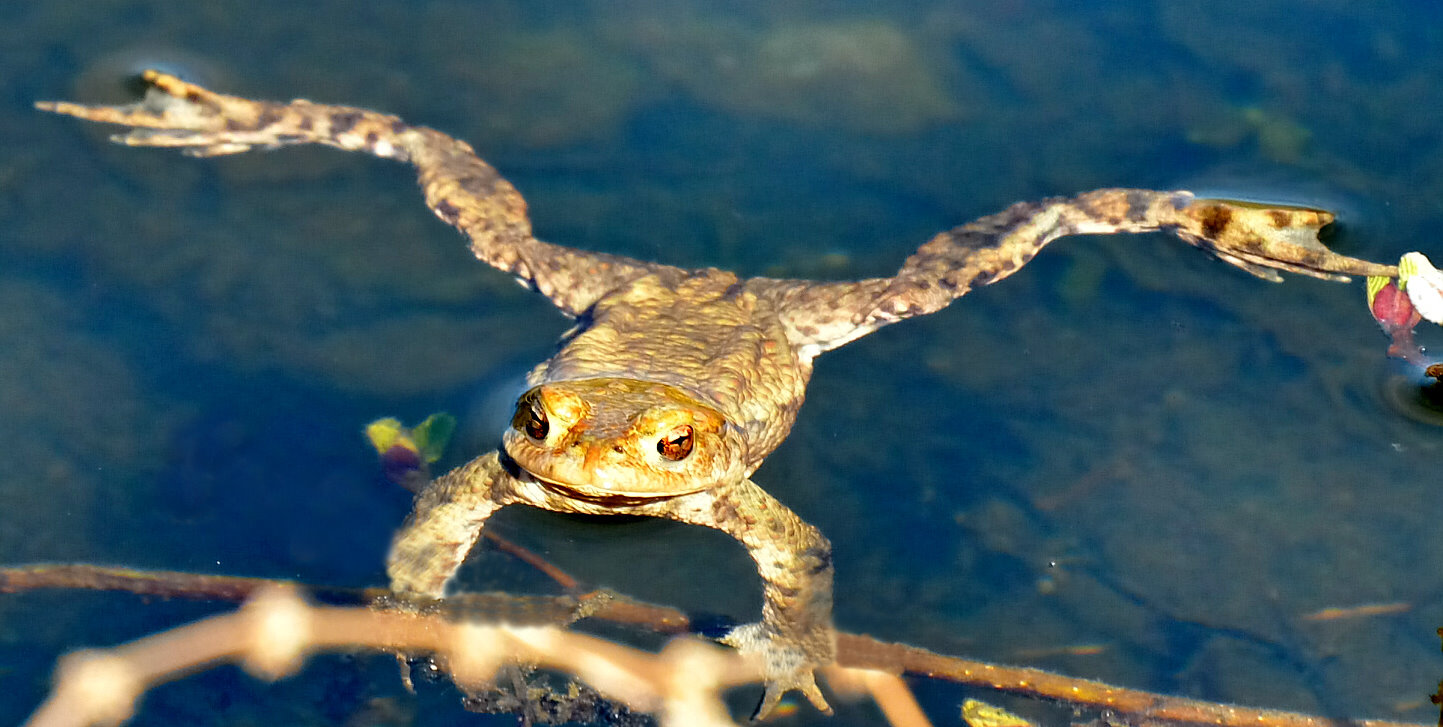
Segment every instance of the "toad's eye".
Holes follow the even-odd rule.
[[[545,411],[534,398],[528,397],[520,401],[512,421],[512,426],[534,440],[544,440],[549,432],[549,424]]]
[[[658,440],[657,445],[658,454],[671,461],[679,461],[685,459],[693,450],[693,428],[687,424],[673,430]]]

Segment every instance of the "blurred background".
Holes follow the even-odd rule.
[[[1021,200],[1112,186],[1177,188],[1327,207],[1340,213],[1334,249],[1387,263],[1415,248],[1437,257],[1443,154],[1443,15],[1433,3],[1141,0],[1079,4],[1046,0],[851,2],[245,2],[5,3],[0,13],[0,434],[0,562],[76,561],[278,578],[341,586],[381,585],[388,538],[409,509],[409,494],[383,481],[361,429],[375,417],[453,412],[461,426],[443,467],[494,447],[526,368],[548,355],[567,323],[548,303],[470,258],[463,239],[426,211],[405,166],[313,147],[207,161],[107,145],[104,130],[31,110],[34,100],[127,101],[139,70],[156,66],[241,96],[338,102],[384,110],[468,140],[527,196],[542,239],[682,265],[833,279],[889,274],[930,235]],[[1017,275],[934,316],[894,326],[822,358],[794,433],[756,479],[834,541],[838,627],[932,649],[1195,697],[1351,717],[1433,721],[1443,609],[1438,461],[1443,419],[1413,370],[1389,363],[1359,283],[1261,282],[1160,235],[1064,240]],[[700,612],[755,619],[761,587],[741,547],[720,534],[653,521],[600,522],[509,508],[493,527],[592,584]],[[135,724],[512,724],[515,718],[468,716],[444,681],[405,694],[389,656],[319,658],[299,678],[269,687],[224,668],[151,693]],[[119,642],[228,607],[69,592],[0,596],[0,722],[17,723],[43,698],[58,653]],[[550,581],[486,546],[462,572],[467,589],[551,593]],[[1057,723],[1070,714],[935,682],[913,682],[937,723],[952,724],[961,699],[975,695]],[[803,706],[783,723],[876,724],[871,704],[842,704],[830,720]]]

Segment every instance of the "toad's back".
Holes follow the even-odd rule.
[[[625,378],[669,384],[713,405],[732,423],[742,428],[747,442],[747,472],[751,471],[785,438],[800,407],[812,366],[789,342],[769,296],[758,295],[732,273],[715,270],[690,271],[662,270],[637,279],[601,298],[583,318],[555,356],[534,369],[528,378],[531,385],[594,378]]]

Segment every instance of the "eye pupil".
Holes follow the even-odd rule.
[[[539,440],[544,439],[549,431],[549,424],[545,415],[544,411],[536,410],[531,410],[526,426],[526,432],[531,438]]]
[[[523,399],[518,405],[516,414],[513,418],[512,426],[521,431],[534,440],[544,440],[549,432],[549,424],[544,410],[535,400]]]
[[[671,461],[679,461],[686,458],[691,452],[693,448],[693,431],[691,426],[682,426],[659,439],[657,443],[657,450],[660,455]]]

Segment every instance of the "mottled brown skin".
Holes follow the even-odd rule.
[[[759,659],[767,685],[757,716],[765,716],[785,691],[798,688],[821,710],[827,708],[812,671],[834,660],[831,550],[827,540],[749,478],[788,434],[802,401],[815,356],[893,322],[939,310],[975,287],[996,282],[1023,267],[1046,243],[1065,235],[1164,230],[1258,276],[1276,280],[1278,269],[1336,280],[1348,275],[1396,275],[1396,269],[1332,254],[1316,241],[1317,230],[1333,218],[1325,211],[1195,199],[1190,193],[1110,189],[1022,204],[938,235],[913,254],[894,277],[845,282],[745,278],[717,269],[685,269],[559,246],[534,239],[521,195],[465,143],[385,114],[300,100],[278,104],[220,95],[160,73],[146,73],[151,90],[139,103],[111,108],[42,102],[41,109],[134,128],[115,140],[128,145],[178,147],[197,157],[314,142],[408,162],[417,167],[426,203],[441,219],[465,232],[477,257],[532,287],[578,321],[555,356],[535,367],[501,446],[434,481],[416,497],[414,510],[394,540],[388,564],[393,591],[440,598],[493,511],[515,502],[567,513],[653,516],[716,528],[740,540],[757,564],[765,589],[762,621],[733,629],[722,640]]]

